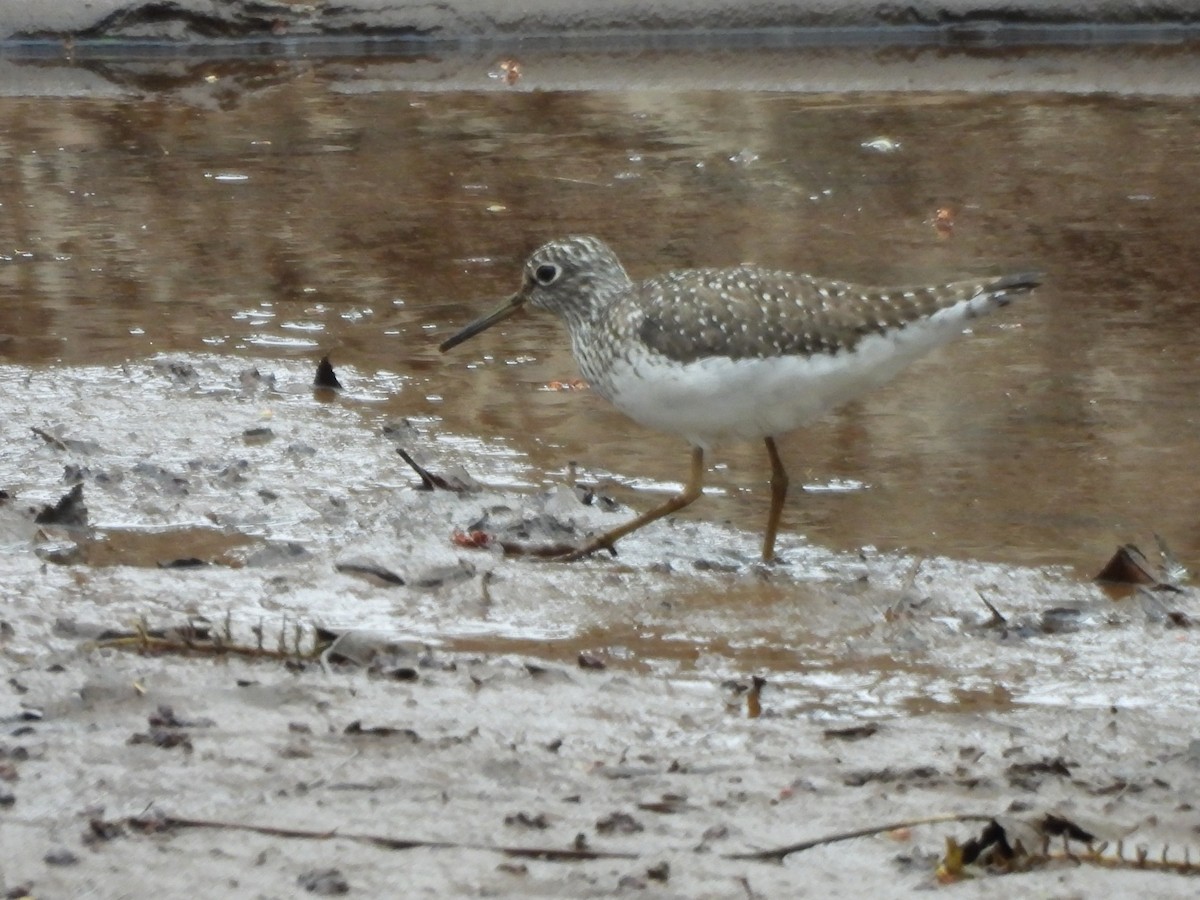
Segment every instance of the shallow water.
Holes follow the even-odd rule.
[[[946,835],[932,831],[823,847],[792,865],[751,868],[724,855],[949,810],[1066,810],[1131,845],[1185,847],[1197,823],[1179,796],[1195,794],[1196,591],[1109,594],[1089,580],[1119,542],[1160,533],[1186,563],[1196,560],[1196,306],[1192,254],[1198,116],[1191,101],[1040,95],[385,91],[347,62],[337,72],[294,59],[290,65],[221,63],[215,87],[141,85],[145,98],[0,99],[0,645],[9,778],[0,841],[21,864],[0,874],[62,897],[125,889],[118,872],[201,885],[188,863],[222,853],[238,887],[285,896],[314,865],[342,867],[360,892],[383,895],[402,881],[438,896],[611,893],[646,864],[530,862],[517,873],[481,851],[406,850],[207,829],[197,845],[180,833],[104,840],[98,871],[95,816],[158,809],[229,823],[564,847],[591,844],[667,860],[676,894],[790,896],[812,882],[878,884],[888,897],[926,886]],[[753,261],[870,281],[911,282],[1042,267],[1048,283],[881,391],[781,443],[796,485],[774,567],[755,563],[767,499],[762,448],[731,447],[714,456],[709,495],[686,515],[624,541],[620,558],[549,564],[460,547],[450,537],[491,511],[553,508],[594,528],[630,515],[580,503],[560,482],[570,461],[636,509],[683,476],[686,448],[627,422],[586,390],[548,389],[576,375],[559,325],[525,316],[443,357],[436,343],[515,287],[523,254],[564,231],[593,231],[611,241],[636,276],[675,266]],[[1184,897],[1194,889],[1173,873],[1070,866],[1054,876],[1078,896],[1129,894]],[[459,464],[496,491],[421,491],[397,445],[441,473]],[[311,645],[314,624],[348,635],[333,658],[281,667],[259,651]],[[81,480],[91,528],[38,526],[29,511],[54,503]],[[187,722],[195,754],[143,743],[164,711]],[[639,835],[600,835],[599,822],[625,808],[648,826]],[[313,367],[331,352],[345,390],[313,390]],[[89,819],[79,866],[56,864]],[[753,674],[767,679],[756,718],[743,692]],[[153,656],[146,631],[177,641],[178,655]],[[192,643],[193,627],[222,637],[209,655]],[[509,823],[546,817],[541,836]],[[957,887],[987,894],[986,877]]]
[[[481,435],[492,454],[466,443],[460,464],[496,484],[537,484],[559,479],[574,460],[584,475],[665,492],[686,474],[686,448],[634,425],[585,391],[547,390],[576,376],[561,328],[548,317],[521,317],[443,357],[436,342],[516,287],[523,255],[544,239],[567,232],[592,232],[610,241],[635,277],[671,267],[756,262],[853,280],[907,283],[1036,267],[1047,273],[1045,286],[873,395],[781,443],[796,491],[782,526],[832,550],[873,546],[1010,563],[1069,564],[1090,575],[1118,543],[1160,533],[1185,561],[1200,552],[1193,468],[1200,446],[1196,407],[1200,314],[1192,256],[1200,115],[1191,101],[1043,95],[800,95],[732,92],[344,93],[315,77],[290,80],[213,109],[179,99],[0,99],[0,284],[8,298],[0,309],[0,361],[47,369],[196,352],[316,360],[325,353],[361,377],[358,414],[374,420],[415,416],[448,434]],[[708,495],[689,515],[761,530],[767,503],[765,458],[760,446],[733,446],[713,456]],[[617,489],[619,497],[644,508],[653,498]]]

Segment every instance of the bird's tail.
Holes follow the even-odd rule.
[[[1002,276],[995,278],[957,281],[933,290],[935,301],[941,310],[930,318],[938,320],[971,319],[991,312],[1007,305],[1016,298],[1031,291],[1042,283],[1042,273],[1029,272]]]
[[[997,304],[1001,306],[1005,305],[1015,297],[1029,292],[1041,285],[1045,273],[1035,272],[1027,272],[1018,274],[1003,276],[985,284],[981,293],[991,294]]]

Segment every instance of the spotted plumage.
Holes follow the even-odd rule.
[[[856,286],[845,282],[743,265],[735,269],[699,269],[682,271],[637,283],[617,304],[640,310],[638,336],[649,348],[684,364],[712,356],[738,360],[785,356],[831,354],[853,349],[864,338],[875,333],[881,335],[979,294],[998,291],[1003,286],[998,282],[966,281],[935,287],[888,289]]]
[[[611,249],[594,237],[575,236],[547,243],[528,257],[522,289],[494,312],[470,325],[440,345],[443,352],[512,314],[524,304],[554,312],[565,322],[581,373],[599,393],[639,423],[684,437],[693,447],[693,474],[683,494],[580,549],[578,556],[611,546],[617,538],[695,500],[701,490],[703,451],[713,444],[730,439],[765,439],[772,464],[772,504],[763,550],[764,559],[772,558],[775,534],[787,483],[773,440],[891,378],[911,361],[961,332],[967,320],[999,307],[1038,285],[1039,275],[1027,274],[961,281],[930,287],[877,288],[753,266],[680,270],[634,282]]]

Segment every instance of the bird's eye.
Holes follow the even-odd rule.
[[[558,279],[560,275],[560,271],[559,267],[551,264],[538,265],[534,272],[534,278],[541,285],[546,286],[551,284]]]

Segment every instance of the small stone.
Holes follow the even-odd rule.
[[[322,870],[315,870],[301,874],[297,879],[297,883],[308,892],[325,896],[339,895],[348,893],[350,889],[349,883],[338,869],[326,869]]]
[[[56,848],[49,851],[43,856],[43,860],[47,865],[54,866],[69,866],[77,864],[79,860],[77,856],[69,850],[65,848]]]

